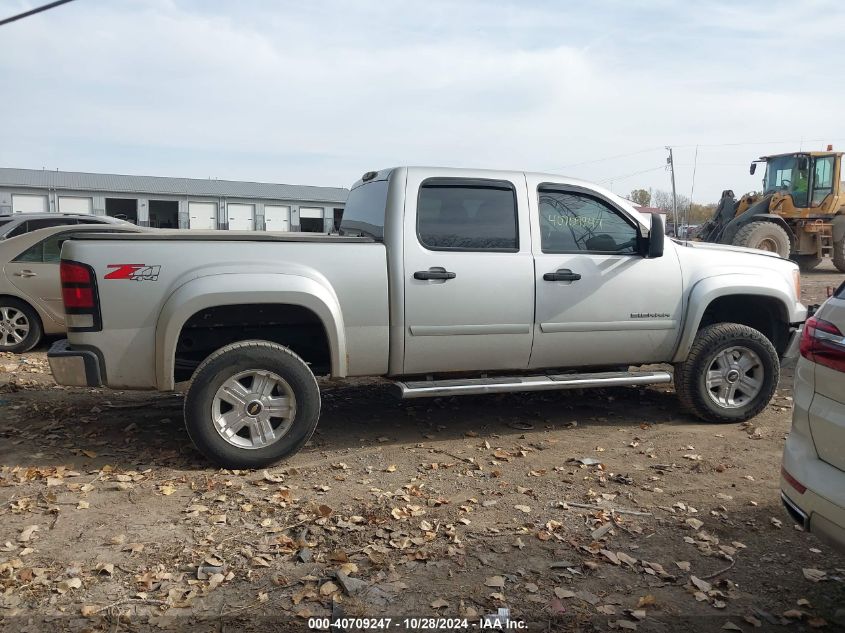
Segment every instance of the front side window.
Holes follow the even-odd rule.
[[[787,193],[792,196],[794,207],[804,208],[808,206],[809,161],[806,156],[789,155],[770,158],[767,162],[764,193],[781,192]]]
[[[638,232],[635,226],[610,205],[601,199],[582,192],[564,191],[542,186],[539,190],[539,204],[541,239],[541,248],[544,253],[567,253],[580,252],[630,254],[636,254]]]
[[[417,212],[417,233],[422,245],[431,250],[463,250],[518,251],[517,209],[515,189],[511,183],[493,180],[441,178],[424,181],[420,189]]]
[[[834,156],[816,158],[815,164],[812,197],[812,205],[817,206],[821,204],[826,197],[832,193],[833,189],[833,178]]]

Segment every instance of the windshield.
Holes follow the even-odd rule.
[[[792,197],[795,207],[808,207],[808,184],[809,176],[808,169],[809,161],[806,156],[799,156],[792,155],[768,159],[764,184],[764,193],[781,192],[789,193]]]
[[[384,236],[384,228],[386,209],[388,180],[374,180],[359,186],[351,190],[345,205],[339,230],[340,235],[353,236],[364,236],[382,240]]]

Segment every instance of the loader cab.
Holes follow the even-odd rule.
[[[755,172],[756,162],[765,162],[766,170],[763,180],[763,194],[780,193],[791,196],[795,209],[806,209],[812,207],[819,207],[827,197],[838,193],[838,167],[837,154],[805,153],[796,153],[764,157],[752,164],[751,173]]]

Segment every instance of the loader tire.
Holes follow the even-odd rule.
[[[750,223],[738,231],[733,240],[733,245],[771,252],[775,252],[783,258],[788,258],[791,250],[791,243],[788,233],[780,226],[770,221],[756,221]]]
[[[675,365],[674,380],[676,393],[683,406],[697,417],[708,422],[742,422],[755,416],[765,408],[774,394],[779,380],[780,370],[777,353],[769,340],[759,331],[744,325],[733,323],[719,323],[702,328],[697,334],[686,360]]]
[[[845,273],[845,238],[833,243],[833,257],[832,257],[834,265],[839,271]]]

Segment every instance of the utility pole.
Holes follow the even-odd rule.
[[[674,165],[673,158],[673,150],[671,146],[665,146],[669,153],[667,160],[667,164],[670,170],[672,189],[672,198],[674,225],[674,232],[676,236],[679,230],[678,223],[677,198],[676,191]]]

